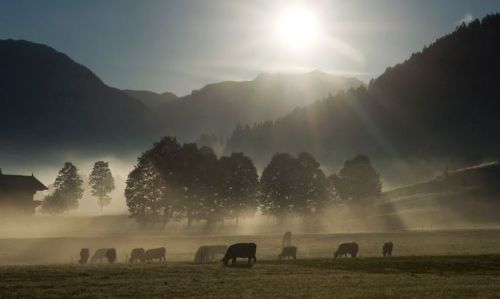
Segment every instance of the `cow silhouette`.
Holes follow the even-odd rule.
[[[142,261],[144,262],[144,261],[148,263],[152,262],[156,259],[158,259],[160,263],[161,262],[166,262],[166,249],[165,247],[161,247],[159,248],[149,249],[144,253]]]
[[[212,245],[210,246],[200,246],[195,254],[194,261],[196,263],[202,263],[211,261],[216,259],[217,256],[225,254],[227,250],[227,246],[225,245]]]
[[[346,258],[349,253],[353,258],[357,257],[358,251],[359,251],[359,247],[357,243],[353,242],[349,243],[344,243],[340,244],[336,251],[335,250],[334,256],[335,258],[345,256]]]
[[[90,255],[89,250],[88,248],[81,248],[80,253],[80,257],[79,264],[87,264],[88,260]]]
[[[137,261],[139,262],[143,262],[145,251],[143,248],[133,248],[131,252],[130,257],[128,262],[131,263],[133,263]]]
[[[248,258],[248,265],[250,267],[252,259],[254,264],[256,263],[256,247],[257,247],[255,243],[237,243],[230,246],[227,250],[225,255],[221,261],[227,266],[229,260],[232,260],[232,266],[236,263],[237,258]]]
[[[114,248],[111,248],[106,251],[106,257],[109,263],[114,264],[116,261],[117,256],[116,251]]]
[[[392,256],[393,247],[393,243],[391,242],[387,242],[383,244],[382,251],[384,257],[389,256],[389,257]]]
[[[287,259],[290,258],[296,259],[297,249],[298,248],[294,246],[290,246],[288,247],[284,247],[278,257],[281,260],[285,258]]]
[[[106,258],[109,263],[114,263],[116,260],[116,250],[113,248],[103,248],[96,250],[90,261],[90,263],[103,262],[104,258],[105,260]]]

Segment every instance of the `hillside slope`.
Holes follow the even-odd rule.
[[[143,102],[147,106],[152,109],[156,109],[159,105],[170,102],[177,99],[176,95],[170,92],[165,92],[160,94],[151,91],[141,90],[134,90],[126,89],[122,91],[135,98]]]
[[[74,148],[87,147],[104,144],[123,143],[141,138],[151,129],[147,121],[150,111],[143,103],[117,89],[107,86],[87,68],[75,62],[65,55],[47,46],[19,40],[0,40],[0,128],[1,148],[27,149],[31,146],[62,148],[69,146]]]
[[[340,94],[295,111],[275,121],[262,123],[249,127],[238,127],[232,134],[228,151],[245,151],[264,162],[275,152],[293,152],[308,151],[313,153],[330,167],[338,166],[344,160],[360,153],[365,154],[376,160],[407,161],[411,159],[457,159],[472,162],[479,162],[483,159],[498,156],[500,148],[500,86],[499,82],[500,56],[500,15],[496,14],[461,26],[454,32],[440,39],[422,51],[413,55],[407,61],[390,68],[367,87]]]
[[[170,101],[160,104],[156,110],[158,114],[158,118],[168,123],[167,132],[185,139],[195,139],[202,133],[214,134],[227,137],[238,123],[252,123],[270,120],[288,113],[297,107],[302,107],[340,91],[358,87],[365,84],[358,79],[331,75],[317,71],[304,74],[261,74],[255,80],[238,82],[228,81],[208,85],[174,101]]]

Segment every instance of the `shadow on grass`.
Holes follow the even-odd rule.
[[[334,270],[356,271],[374,273],[434,273],[438,274],[451,273],[497,274],[500,274],[500,255],[471,255],[469,256],[415,256],[384,258],[324,259],[306,259],[291,261],[289,264],[298,266]],[[280,262],[274,261],[262,261],[262,263],[269,264],[280,264]]]
[[[245,263],[238,263],[234,264],[229,264],[226,266],[222,265],[226,268],[242,268],[247,269],[252,268],[254,264],[253,263],[249,264]]]

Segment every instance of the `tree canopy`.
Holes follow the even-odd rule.
[[[332,177],[334,183],[339,197],[345,200],[358,200],[370,198],[376,198],[380,195],[381,189],[381,184],[379,175],[373,167],[369,158],[361,155],[349,160],[345,161],[344,166],[339,172],[338,176]]]
[[[98,202],[102,212],[103,207],[109,205],[111,201],[111,196],[110,198],[108,194],[115,188],[114,179],[110,170],[108,162],[101,161],[97,161],[94,165],[91,173],[89,177],[89,184],[91,187],[91,192],[94,196],[98,197]]]
[[[55,189],[53,193],[46,196],[42,205],[42,213],[56,214],[65,212],[69,210],[78,208],[78,204],[83,194],[82,184],[82,180],[78,173],[78,169],[71,162],[66,162],[56,178],[54,184]]]

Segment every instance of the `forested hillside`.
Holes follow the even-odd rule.
[[[498,116],[500,112],[500,86],[498,80],[498,71],[500,67],[500,15],[495,14],[459,27],[452,33],[439,39],[434,43],[411,56],[407,61],[387,69],[382,75],[371,82],[368,87],[342,93],[295,111],[274,121],[260,123],[252,126],[238,126],[230,139],[228,151],[245,151],[253,157],[265,160],[274,152],[295,152],[310,151],[321,160],[334,166],[345,159],[359,153],[365,154],[377,160],[406,161],[410,159],[438,160],[442,158],[449,160],[462,160],[471,163],[496,156],[500,147],[500,124]]]

